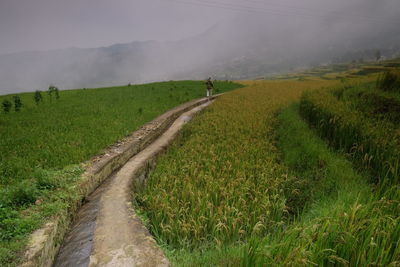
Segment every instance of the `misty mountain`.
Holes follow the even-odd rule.
[[[384,57],[400,56],[400,30],[395,23],[371,23],[356,23],[335,18],[325,18],[317,23],[312,20],[301,20],[296,17],[277,21],[275,17],[261,16],[245,16],[216,25],[200,35],[174,42],[160,42],[152,41],[128,43],[96,48],[73,48],[40,52],[28,52],[0,55],[0,90],[1,94],[23,91],[46,90],[51,83],[63,89],[105,86],[121,84],[180,79],[204,79],[209,76],[219,79],[242,79],[260,77],[325,63],[335,63],[361,59],[372,60],[378,48]]]

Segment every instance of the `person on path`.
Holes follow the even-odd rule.
[[[205,83],[206,84],[207,92],[207,97],[210,99],[212,95],[212,93],[214,86],[211,80],[211,77],[209,77]]]

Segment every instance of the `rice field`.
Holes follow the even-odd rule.
[[[371,93],[375,88],[376,76],[352,80],[330,80],[311,77],[301,80],[243,81],[246,86],[222,97],[184,128],[178,139],[159,160],[156,168],[146,182],[145,187],[133,192],[133,203],[146,225],[175,266],[396,266],[400,264],[400,209],[400,189],[398,185],[398,129],[391,116],[368,116],[369,109],[363,108],[358,92]],[[395,97],[378,91],[373,91],[383,96]],[[298,105],[287,107],[295,101],[300,101]],[[373,107],[374,103],[363,102]]]
[[[299,203],[293,200],[289,207],[286,199],[296,196],[296,177],[288,175],[288,170],[280,162],[280,154],[277,149],[275,127],[277,123],[276,113],[287,104],[299,98],[302,92],[309,89],[333,85],[338,81],[313,80],[304,82],[290,81],[271,81],[243,82],[248,86],[223,96],[184,129],[179,139],[158,162],[157,167],[147,181],[143,191],[134,193],[135,205],[146,218],[150,230],[156,237],[160,244],[164,244],[171,249],[182,249],[193,250],[225,245],[246,240],[253,235],[263,235],[283,227],[291,214],[297,211]]]

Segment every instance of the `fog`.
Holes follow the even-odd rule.
[[[203,79],[209,76],[220,79],[240,79],[264,77],[321,64],[344,62],[355,60],[373,60],[377,49],[386,58],[400,56],[400,1],[392,0],[285,0],[144,0],[140,1],[118,0],[113,1],[99,0],[17,0],[1,0],[0,8],[0,94],[46,89],[52,83],[63,89],[74,88],[106,86],[130,83],[140,83],[176,79]]]

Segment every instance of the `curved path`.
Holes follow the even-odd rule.
[[[169,262],[156,244],[153,238],[135,214],[131,204],[133,183],[144,179],[149,166],[160,152],[162,152],[175,137],[184,124],[191,120],[192,116],[213,102],[211,101],[198,106],[183,114],[157,139],[140,152],[131,158],[121,169],[116,172],[89,196],[86,204],[82,206],[77,216],[77,220],[66,237],[53,266],[155,266],[168,266]]]

